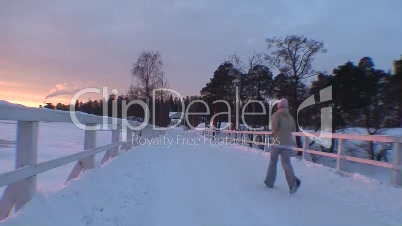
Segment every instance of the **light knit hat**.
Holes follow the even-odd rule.
[[[288,108],[288,100],[286,98],[282,98],[278,104],[278,108],[280,109],[281,108]]]

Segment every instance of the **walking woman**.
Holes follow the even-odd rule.
[[[270,161],[267,172],[266,178],[264,182],[269,188],[273,188],[276,177],[277,169],[277,163],[280,154],[281,159],[281,163],[284,170],[289,189],[290,195],[296,192],[301,183],[299,179],[295,175],[291,163],[290,158],[290,154],[292,150],[285,147],[278,147],[274,145],[272,149],[270,157]],[[278,104],[278,109],[272,116],[272,135],[275,140],[279,142],[280,146],[289,146],[293,144],[292,134],[295,130],[296,126],[293,117],[289,114],[288,103],[288,99],[282,98]]]

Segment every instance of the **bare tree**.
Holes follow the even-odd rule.
[[[235,53],[235,54],[229,56],[229,59],[230,61],[239,72],[244,73],[244,74],[249,72],[252,68],[258,65],[263,65],[264,63],[264,53],[254,52],[252,56],[248,58],[248,61],[246,62],[242,61],[239,56]]]
[[[259,67],[264,66],[265,61],[264,60],[264,53],[254,52],[252,56],[248,58],[246,62],[241,59],[236,53],[232,55],[229,56],[229,60],[233,65],[237,71],[235,72],[240,74],[240,99],[244,101],[248,98],[250,100],[254,98],[251,98],[246,94],[245,89],[247,85],[248,84],[244,84],[245,80],[252,74],[255,74],[256,69]]]
[[[169,88],[168,82],[166,77],[163,72],[163,75],[162,75],[157,88]],[[161,98],[167,99],[169,98],[169,94],[171,93],[164,91],[158,91],[157,94],[159,94],[159,98],[160,98],[163,99]]]
[[[303,80],[316,74],[311,65],[316,55],[320,53],[326,53],[323,42],[312,39],[309,39],[303,36],[291,35],[284,38],[280,37],[274,37],[266,39],[266,42],[268,46],[268,50],[274,50],[270,53],[266,54],[265,58],[270,65],[273,66],[286,76],[289,77],[292,84],[291,88],[292,92],[293,100],[290,100],[293,115],[297,120],[297,111],[298,105],[301,100],[298,100],[298,87],[303,81]],[[301,147],[301,142],[298,136],[297,143],[298,147]],[[299,131],[298,126],[296,131]]]
[[[265,39],[268,46],[268,50],[273,49],[271,53],[266,55],[265,58],[269,64],[275,67],[282,73],[289,76],[295,81],[300,81],[313,75],[315,72],[312,68],[311,64],[313,61],[316,54],[321,53],[326,53],[323,42],[312,39],[308,39],[303,36],[291,35],[293,36],[288,36],[284,39],[281,37],[278,38],[276,37]]]
[[[135,90],[141,94],[138,94],[146,97],[150,99],[152,96],[152,91],[156,88],[160,88],[164,86],[167,82],[162,69],[163,64],[160,53],[156,51],[143,51],[137,60],[137,62],[133,63],[132,74],[133,77],[136,81],[138,86]]]

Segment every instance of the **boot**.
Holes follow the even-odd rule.
[[[293,194],[297,191],[301,184],[301,181],[297,178],[296,177],[296,182],[294,184],[291,188],[289,192],[291,194]]]

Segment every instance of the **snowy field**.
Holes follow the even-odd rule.
[[[145,145],[137,147],[108,163],[103,167],[88,171],[82,176],[63,187],[64,182],[73,165],[54,170],[39,176],[39,193],[19,213],[0,223],[0,225],[34,225],[49,226],[94,225],[98,226],[111,225],[257,225],[402,225],[402,189],[356,174],[346,177],[342,176],[331,168],[294,158],[292,160],[296,174],[303,181],[300,190],[294,195],[289,194],[283,171],[279,169],[275,189],[269,189],[262,183],[269,159],[269,153],[247,147],[215,145],[206,140],[197,132],[173,130],[168,132],[167,138],[177,140],[171,144],[159,140],[159,145]],[[41,123],[40,128],[40,153],[39,160],[43,161],[82,150],[83,146],[83,132],[71,125],[52,123]],[[2,155],[0,165],[3,172],[13,167],[13,154],[12,144],[1,148]],[[12,141],[15,137],[15,125],[2,123],[0,139]],[[110,131],[97,133],[99,145],[110,143]],[[200,140],[201,145],[194,145],[196,140]]]

